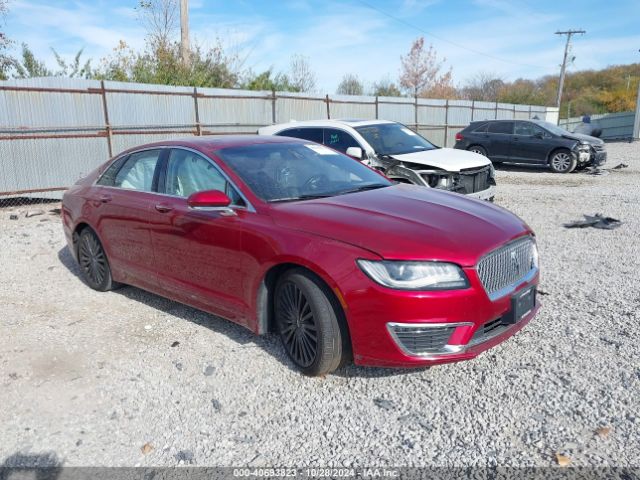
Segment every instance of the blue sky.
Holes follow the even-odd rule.
[[[532,78],[558,72],[564,46],[564,38],[553,34],[558,29],[581,28],[587,30],[587,35],[575,38],[572,55],[576,57],[571,70],[598,68],[613,64],[640,62],[640,0],[325,0],[237,1],[191,0],[190,17],[193,40],[204,46],[212,45],[219,36],[226,47],[244,59],[244,66],[259,72],[272,66],[277,70],[287,70],[291,54],[299,53],[306,56],[316,73],[319,91],[333,92],[344,73],[355,73],[368,84],[385,77],[397,80],[401,55],[407,52],[413,39],[422,35],[447,60],[446,65],[452,67],[455,84],[460,84],[478,72],[489,72],[508,80],[523,77]],[[57,1],[53,0],[9,0],[9,13],[4,21],[8,36],[17,42],[27,42],[39,56],[54,64],[50,46],[69,58],[80,48],[97,63],[122,39],[135,49],[143,46],[145,33],[136,16],[136,0]]]

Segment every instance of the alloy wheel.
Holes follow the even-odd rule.
[[[572,159],[569,153],[564,152],[560,152],[555,154],[552,160],[552,164],[555,170],[558,171],[563,172],[569,169],[572,162]]]
[[[96,286],[102,285],[105,280],[108,270],[107,260],[101,245],[95,236],[91,234],[86,234],[81,236],[78,252],[79,264],[87,278]]]
[[[318,335],[315,319],[309,303],[301,289],[295,283],[288,282],[279,290],[278,301],[279,322],[280,334],[284,344],[293,360],[301,366],[306,367],[310,366],[316,358],[318,346]]]

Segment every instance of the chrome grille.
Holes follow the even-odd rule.
[[[488,295],[493,299],[499,297],[503,290],[516,283],[521,280],[529,274],[534,266],[533,263],[533,240],[528,236],[507,244],[491,252],[482,258],[478,264],[477,271],[480,279]]]
[[[448,326],[444,325],[432,326],[409,326],[394,324],[387,324],[392,335],[401,348],[406,352],[413,355],[422,355],[430,353],[435,353],[444,351],[449,340],[457,325]]]

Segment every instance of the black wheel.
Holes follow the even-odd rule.
[[[296,269],[285,273],[276,286],[274,303],[276,324],[284,347],[289,357],[304,374],[313,376],[326,374],[333,371],[341,365],[341,361],[346,357],[346,334],[342,333],[339,322],[339,315],[329,297],[326,286],[313,275],[303,270]]]
[[[482,155],[486,157],[487,156],[487,152],[485,148],[479,145],[473,145],[468,148],[468,151]]]
[[[78,259],[82,276],[85,282],[93,289],[100,291],[108,291],[118,286],[112,279],[110,268],[105,252],[96,234],[89,228],[85,228],[80,234],[78,242]]]
[[[553,153],[549,161],[549,165],[552,171],[556,173],[569,173],[574,170],[577,164],[577,160],[573,154],[568,150],[562,149]]]

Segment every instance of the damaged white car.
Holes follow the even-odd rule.
[[[297,121],[260,128],[257,132],[261,135],[273,135],[293,137],[320,143],[358,159],[370,166],[381,171],[389,178],[395,181],[451,191],[486,200],[493,200],[495,181],[494,170],[491,162],[487,157],[473,152],[437,147],[423,137],[401,124],[383,120],[319,120],[317,121]]]

